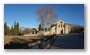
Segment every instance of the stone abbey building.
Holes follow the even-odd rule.
[[[56,24],[51,25],[51,28],[50,33],[53,34],[66,34],[70,33],[71,29],[71,24],[67,23],[63,20],[59,20]]]
[[[64,20],[59,20],[58,22],[56,22],[56,24],[52,24],[51,27],[49,28],[49,31],[46,31],[44,32],[44,35],[49,35],[49,34],[67,34],[71,32],[71,29],[72,27],[71,27],[71,24],[67,23]],[[36,31],[35,30],[33,30],[34,32],[33,34],[38,34],[38,33],[36,33]],[[38,30],[37,31],[38,31]]]
[[[72,28],[71,24],[67,23],[63,20],[58,20],[60,21],[56,22],[56,24],[52,24],[48,31],[43,31],[43,34],[46,35],[59,34],[69,34],[70,33]],[[32,32],[30,35],[32,34],[33,35],[38,35],[39,33],[38,28],[34,28],[33,27]],[[26,34],[28,35],[30,34]]]

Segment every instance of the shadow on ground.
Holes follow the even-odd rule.
[[[30,39],[30,41],[28,39],[28,41],[24,39],[14,38],[13,38],[11,42],[7,44],[4,45],[4,49],[22,49],[27,47],[28,49],[28,42],[29,44],[31,40],[31,42],[34,42],[38,40],[39,39]]]

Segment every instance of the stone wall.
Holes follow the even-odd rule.
[[[53,26],[51,29],[51,34],[56,34],[56,26]]]
[[[38,34],[24,34],[26,35],[22,35],[25,36],[38,36]]]
[[[51,34],[50,31],[45,31],[44,35],[48,35]]]

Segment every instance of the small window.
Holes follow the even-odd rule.
[[[62,28],[62,23],[61,26]]]
[[[62,21],[61,22],[62,24]]]

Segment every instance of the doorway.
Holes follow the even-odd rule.
[[[63,28],[61,31],[61,34],[63,34]]]

